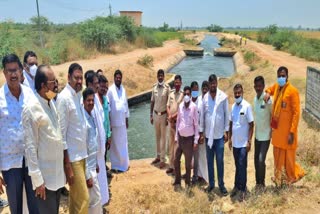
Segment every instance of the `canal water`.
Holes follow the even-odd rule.
[[[213,48],[219,47],[219,40],[213,36],[206,36],[204,40],[202,41],[200,46],[204,48],[205,53],[203,57],[187,57],[170,71],[170,72],[181,75],[183,84],[182,89],[185,85],[189,85],[193,81],[197,81],[200,88],[202,81],[207,80],[210,74],[215,74],[219,77],[230,77],[234,72],[234,67],[232,58],[213,57]],[[150,123],[150,102],[144,102],[130,108],[130,113],[128,135],[129,153],[130,159],[138,159],[155,157],[155,148],[156,148],[154,127]]]

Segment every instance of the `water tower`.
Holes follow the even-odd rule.
[[[142,24],[142,11],[118,11],[120,12],[120,16],[125,16],[130,17],[134,20],[134,24],[137,26],[141,26]]]

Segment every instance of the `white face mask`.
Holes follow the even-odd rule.
[[[161,86],[165,85],[164,84],[164,81],[160,82],[157,83]]]
[[[184,97],[184,101],[185,103],[189,103],[190,101],[190,96],[186,95]]]
[[[34,77],[35,77],[37,70],[38,66],[37,68],[37,65],[34,64],[33,66],[29,67],[30,74]]]

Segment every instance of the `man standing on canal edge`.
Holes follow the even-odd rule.
[[[164,70],[160,69],[157,74],[158,83],[154,84],[152,91],[151,103],[150,112],[150,122],[154,125],[156,137],[156,150],[157,154],[156,158],[152,162],[152,164],[156,164],[160,162],[159,166],[161,169],[165,167],[166,136],[167,132],[167,111],[166,106],[168,98],[170,91],[170,86],[165,83],[164,79],[165,75],[164,74]]]

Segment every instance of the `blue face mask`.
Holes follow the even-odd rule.
[[[235,97],[235,101],[238,105],[239,104],[241,103],[243,98],[242,97],[241,95],[240,97],[236,98]]]
[[[192,98],[197,98],[199,94],[199,92],[197,91],[192,91],[191,94]]]
[[[284,77],[279,77],[278,76],[277,81],[281,88],[282,87],[286,84],[286,78]]]

